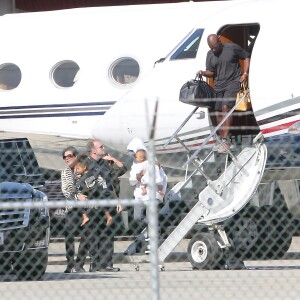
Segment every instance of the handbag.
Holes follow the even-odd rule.
[[[213,88],[201,78],[203,77],[197,75],[196,78],[188,81],[181,87],[179,95],[179,100],[184,103],[200,107],[213,108],[215,107],[215,93]]]
[[[244,98],[235,109],[237,111],[246,111],[250,110],[252,106],[251,107],[251,102],[250,95],[247,88],[247,84],[243,82],[242,84],[241,82],[241,90],[237,93],[236,102],[237,103],[243,96]]]

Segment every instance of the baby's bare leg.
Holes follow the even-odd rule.
[[[89,218],[86,213],[83,213],[82,217],[83,215],[83,219],[82,222],[80,226],[82,226],[88,222],[89,220]]]

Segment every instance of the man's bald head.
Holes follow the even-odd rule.
[[[219,39],[219,37],[215,34],[211,34],[207,37],[207,41],[208,45],[212,51],[216,53],[220,51],[222,44]]]

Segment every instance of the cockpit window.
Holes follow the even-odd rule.
[[[170,60],[183,59],[194,58],[196,57],[200,41],[204,31],[204,29],[198,29],[192,33],[174,53],[171,57]]]

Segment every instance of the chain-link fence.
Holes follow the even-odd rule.
[[[77,147],[80,153],[84,152],[87,141],[61,141],[57,144],[38,140],[31,136],[31,145],[27,139],[11,135],[0,141],[1,160],[0,207],[0,279],[6,284],[1,293],[8,298],[37,299],[41,297],[48,299],[71,297],[75,299],[85,297],[116,299],[144,299],[191,298],[218,299],[222,298],[297,299],[299,272],[299,193],[298,168],[299,148],[296,139],[280,141],[274,145],[269,145],[258,138],[253,145],[253,135],[231,137],[233,147],[227,155],[204,147],[194,158],[193,154],[178,136],[169,142],[175,147],[182,146],[176,169],[162,166],[155,161],[161,157],[159,150],[156,154],[152,143],[147,144],[149,180],[146,184],[146,197],[134,200],[134,186],[129,181],[133,163],[132,157],[105,150],[127,167],[128,171],[120,177],[120,194],[107,197],[100,193],[101,197],[82,201],[75,197],[67,199],[62,191],[61,171],[68,166],[62,158],[62,150],[69,145]],[[167,190],[162,192],[162,200],[158,201],[159,185],[156,170],[163,168],[168,178]],[[49,152],[58,168],[50,168]],[[190,161],[182,169],[182,155]],[[136,213],[138,206],[143,208],[137,218]],[[31,281],[30,285],[23,285],[23,281]],[[123,207],[121,211],[116,210],[119,204]],[[84,223],[84,213],[89,219]]]

